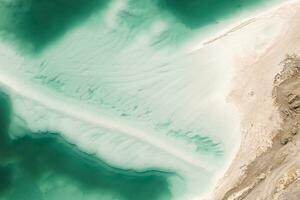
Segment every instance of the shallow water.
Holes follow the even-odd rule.
[[[158,199],[166,200],[171,198],[170,190],[168,185],[167,178],[172,175],[171,173],[152,170],[153,171],[138,172],[113,168],[109,166],[94,156],[79,151],[77,147],[68,143],[56,133],[27,133],[27,136],[13,140],[8,139],[8,133],[7,126],[10,120],[10,114],[9,103],[2,93],[0,99],[1,120],[0,161],[0,177],[1,181],[0,188],[0,195],[4,195],[7,199],[14,200],[28,199],[32,200],[45,199],[111,199],[138,200],[143,199],[147,200]]]
[[[0,85],[10,98],[0,98],[1,119],[0,198],[12,200],[37,199],[53,200],[62,199],[87,200],[91,199],[144,200],[189,200],[206,193],[215,182],[216,175],[224,168],[239,142],[237,111],[225,101],[232,76],[232,61],[224,57],[220,62],[214,56],[214,51],[209,47],[193,51],[190,42],[199,35],[204,27],[222,23],[226,18],[265,1],[247,1],[195,0],[191,1],[171,0],[124,0],[62,1],[17,0],[0,2],[0,26],[2,43],[0,50]]]
[[[0,7],[1,12],[0,29],[6,31],[5,36],[15,43],[19,49],[29,51],[32,53],[38,53],[44,50],[50,44],[63,37],[70,31],[86,22],[95,14],[100,14],[105,15],[108,11],[111,5],[120,2],[129,6],[119,13],[121,24],[125,24],[132,32],[136,29],[144,28],[158,19],[171,19],[171,26],[168,31],[177,31],[177,33],[168,33],[166,39],[170,39],[170,36],[180,40],[182,34],[187,34],[195,29],[200,28],[206,25],[215,24],[221,22],[224,18],[238,13],[242,10],[271,0],[255,0],[251,1],[243,0],[193,0],[189,1],[179,0],[145,0],[141,1],[127,0],[116,1],[110,0],[92,0],[87,2],[83,0],[68,1],[62,0],[55,1],[45,0],[41,1],[35,0],[16,0],[12,1],[3,1]]]
[[[194,29],[212,23],[218,23],[225,17],[236,14],[245,8],[249,9],[249,7],[257,5],[261,3],[266,2],[265,0],[256,0],[252,1],[242,0],[193,0],[189,1],[181,0],[160,0],[159,3],[161,9],[166,10],[171,13],[183,23],[187,26]]]

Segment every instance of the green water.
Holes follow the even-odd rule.
[[[9,21],[9,32],[13,34],[15,39],[22,45],[34,52],[39,52],[50,43],[61,37],[67,32],[84,21],[95,12],[104,9],[109,0],[88,0],[90,1],[82,0],[32,0],[26,1],[22,0],[18,0],[13,2],[1,5],[2,15],[6,18],[2,23],[6,24],[5,21]]]
[[[2,59],[7,59],[12,66],[0,66],[0,73],[12,74],[16,81],[43,95],[49,93],[49,99],[54,98],[52,92],[59,96],[61,101],[72,97],[83,109],[87,103],[99,114],[117,119],[121,118],[132,127],[141,127],[154,132],[157,139],[164,138],[172,145],[187,155],[191,154],[197,158],[200,154],[209,157],[205,167],[209,168],[216,163],[223,163],[228,153],[223,149],[224,137],[212,137],[211,135],[225,135],[231,131],[230,113],[217,106],[207,97],[210,91],[214,91],[220,86],[218,81],[212,82],[209,77],[218,76],[218,69],[209,62],[201,65],[201,60],[206,60],[208,56],[199,54],[182,56],[177,45],[185,44],[193,36],[200,33],[203,27],[220,23],[225,19],[247,9],[272,0],[130,0],[124,1],[126,5],[112,18],[112,25],[106,20],[117,0],[17,0],[0,2],[0,40],[14,48],[18,56],[9,58],[5,53],[0,55]],[[0,95],[0,200],[169,200],[174,199],[173,191],[185,192],[185,188],[180,188],[176,191],[170,182],[171,177],[179,177],[172,172],[160,171],[159,166],[177,165],[166,159],[156,161],[155,155],[164,159],[165,153],[151,154],[152,148],[148,147],[149,158],[139,151],[145,147],[126,140],[126,134],[114,143],[110,143],[104,148],[121,153],[119,146],[130,149],[120,156],[118,160],[132,161],[134,167],[139,161],[146,169],[155,159],[157,168],[140,172],[132,170],[124,170],[110,166],[95,155],[86,154],[63,138],[64,132],[27,132],[25,136],[15,139],[10,138],[8,128],[12,115],[18,114],[31,116],[28,123],[44,123],[42,129],[48,129],[47,115],[40,114],[44,111],[25,101],[19,104],[19,113],[13,113],[9,97],[4,92]],[[178,173],[185,172],[196,186],[191,196],[201,194],[209,189],[211,174],[195,175],[199,170],[192,170],[181,161],[178,165]],[[106,140],[99,136],[100,140],[95,140],[91,137],[86,143],[95,146],[105,144]],[[55,120],[58,126],[66,121],[66,126],[80,127],[75,120],[70,124],[63,118]],[[131,147],[140,154],[135,156],[122,157],[125,153],[133,152]],[[153,27],[159,23],[166,25],[162,30],[153,31]],[[91,134],[84,132],[69,134],[69,138]],[[33,120],[40,115],[46,116],[44,121]],[[202,99],[208,102],[204,109],[200,106]],[[109,135],[112,139],[116,136],[108,131],[104,136]],[[107,161],[111,156],[105,151]],[[30,108],[21,109],[22,105]]]
[[[60,200],[70,199],[79,200],[83,199],[124,200],[166,200],[171,199],[169,184],[167,180],[172,174],[167,172],[163,172],[154,170],[150,170],[143,172],[138,172],[113,168],[98,159],[94,156],[81,152],[74,146],[68,143],[56,133],[43,133],[43,137],[37,134],[33,137],[29,132],[27,136],[14,140],[9,140],[8,135],[8,127],[11,112],[9,99],[5,94],[1,93],[0,102],[0,129],[1,133],[0,137],[0,199],[17,200],[46,200],[51,199]]]
[[[91,1],[80,0],[19,0],[10,3],[8,2],[0,4],[0,30],[6,32],[2,38],[6,38],[21,50],[33,53],[38,53],[46,49],[48,45],[63,37],[69,32],[87,21],[94,14],[102,13],[105,14],[109,5],[116,1],[110,0],[89,0]],[[142,0],[144,1],[128,0],[129,10],[120,14],[120,26],[127,24],[128,28],[132,31],[137,28],[144,28],[149,25],[153,21],[159,19],[174,18],[168,32],[161,36],[158,40],[171,40],[173,43],[180,39],[189,37],[189,32],[207,25],[217,23],[224,18],[238,13],[242,10],[271,0],[188,0]]]
[[[219,23],[219,20],[222,20],[222,18],[236,14],[243,9],[251,7],[267,1],[268,0],[250,0],[252,1],[246,0],[158,0],[161,10],[165,10],[171,13],[182,23],[192,29],[201,27],[202,26],[207,25],[211,23]]]

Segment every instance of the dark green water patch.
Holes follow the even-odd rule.
[[[162,11],[167,11],[171,13],[178,19],[188,27],[193,28],[198,28],[202,26],[214,23],[218,23],[218,21],[225,17],[236,14],[239,11],[245,7],[249,7],[253,6],[258,5],[263,2],[265,2],[268,0],[250,0],[252,1],[246,0],[157,0],[157,2]]]
[[[12,109],[11,102],[9,96],[5,93],[0,91],[0,151],[7,146],[7,145],[9,141],[8,134],[8,130],[11,118]]]
[[[149,170],[142,172],[138,172],[131,170],[124,170],[111,167],[96,157],[85,153],[81,151],[75,146],[65,141],[59,134],[53,133],[37,133],[28,135],[18,139],[7,141],[3,135],[8,135],[7,123],[8,125],[11,112],[9,100],[6,96],[0,93],[0,118],[1,122],[0,159],[0,197],[5,194],[9,200],[16,200],[30,198],[30,200],[44,200],[53,199],[60,200],[71,199],[75,200],[79,199],[84,200],[86,195],[93,194],[96,199],[108,200],[112,199],[119,200],[167,200],[171,199],[171,193],[169,187],[168,178],[175,174],[156,170]],[[68,188],[69,184],[83,195],[82,197]],[[59,197],[59,190],[63,187],[63,194]],[[64,182],[68,184],[62,185],[57,182]],[[47,185],[48,191],[43,185]],[[102,197],[105,193],[106,197]]]
[[[29,49],[33,53],[38,53],[48,46],[47,45],[64,35],[70,29],[80,24],[95,12],[105,8],[110,0],[36,0],[17,0],[12,2],[2,3],[0,5],[0,10],[2,18],[0,28],[12,35],[14,40],[23,48]]]
[[[0,166],[0,195],[4,193],[12,186],[13,174],[12,170],[9,166],[1,165]]]

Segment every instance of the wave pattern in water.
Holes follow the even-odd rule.
[[[192,47],[188,45],[204,26],[219,23],[223,18],[261,1],[214,0],[210,1],[195,0],[191,1],[173,0],[118,0],[92,1],[74,0],[41,1],[33,0],[1,1],[0,8],[0,26],[2,43],[0,50],[0,86],[6,89],[11,97],[1,98],[1,118],[0,199],[18,200],[33,199],[56,200],[62,199],[87,200],[99,199],[110,200],[189,200],[208,191],[217,173],[231,155],[233,146],[237,143],[235,113],[226,102],[224,85],[228,85],[231,76],[229,70],[231,62],[218,63],[214,56],[214,51],[208,48],[190,52]]]
[[[0,194],[10,200],[18,200],[65,199],[110,199],[133,200],[138,200],[142,199],[149,200],[157,199],[166,200],[171,197],[167,180],[171,173],[156,171],[137,172],[130,170],[123,170],[111,167],[92,155],[89,155],[79,151],[76,146],[70,144],[56,133],[27,133],[28,135],[14,140],[8,139],[8,124],[10,120],[10,115],[8,98],[1,94],[0,100],[1,118],[1,136],[0,145],[1,149],[0,153],[1,157],[0,164],[0,177],[1,181],[0,188]]]

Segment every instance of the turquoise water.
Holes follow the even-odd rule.
[[[0,29],[8,32],[4,35],[23,51],[28,50],[32,53],[39,53],[50,44],[65,36],[69,32],[87,21],[94,13],[106,13],[109,6],[116,1],[110,0],[93,0],[89,1],[79,0],[56,0],[58,1],[45,0],[41,1],[37,0],[31,0],[27,1],[21,0],[16,0],[11,2],[3,2],[0,7],[1,12]],[[174,18],[173,23],[174,27],[169,27],[170,31],[177,31],[168,35],[166,39],[163,35],[164,41],[175,37],[175,42],[183,37],[189,37],[188,32],[206,25],[218,23],[225,17],[232,16],[239,13],[242,10],[271,0],[254,0],[250,1],[244,0],[192,0],[188,1],[182,0],[148,0],[138,1],[130,0],[125,2],[130,6],[130,10],[120,14],[123,21],[132,30],[144,27],[158,18]],[[185,36],[179,35],[184,34]]]
[[[82,0],[74,0],[70,1],[60,0],[56,1],[46,0],[47,1],[34,0],[26,1],[19,0],[3,3],[1,6],[2,15],[4,28],[9,23],[7,29],[14,34],[14,39],[27,48],[35,52],[38,52],[47,46],[51,42],[64,35],[70,29],[89,17],[94,12],[105,8],[109,0],[92,0],[88,1]]]
[[[198,28],[202,26],[215,23],[219,23],[224,17],[232,16],[238,13],[243,9],[251,7],[266,2],[266,0],[255,0],[251,1],[245,0],[192,0],[188,1],[182,0],[159,0],[159,5],[161,10],[165,10],[173,14],[180,22],[193,29]]]
[[[189,46],[191,41],[201,35],[201,31],[207,26],[222,25],[223,21],[246,10],[270,1],[266,0],[247,1],[243,0],[99,0],[17,0],[0,2],[0,82],[7,93],[0,93],[0,200],[127,200],[193,200],[209,191],[217,173],[222,169],[238,143],[236,110],[226,103],[224,88],[232,79],[228,63],[218,63],[213,51],[204,49],[189,51],[195,46]]]
[[[166,172],[151,170],[143,172],[137,172],[130,170],[124,170],[110,167],[102,161],[92,155],[89,155],[79,151],[75,146],[68,143],[56,133],[40,133],[38,134],[30,133],[26,136],[15,140],[10,140],[8,136],[8,126],[11,114],[8,99],[5,94],[0,93],[1,128],[0,153],[0,199],[4,195],[6,199],[12,200],[73,199],[95,199],[146,200],[154,200],[152,199],[164,200],[171,199],[171,194],[167,179],[173,174]]]

